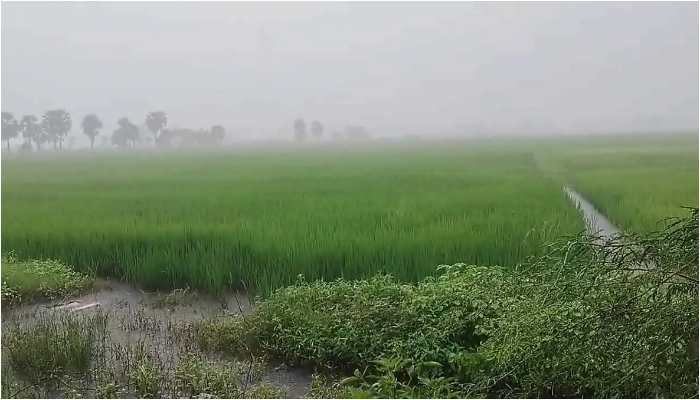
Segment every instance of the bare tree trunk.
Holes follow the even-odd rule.
[[[6,141],[7,145],[7,149],[9,153],[11,151],[10,146],[10,141],[8,138]]]
[[[94,136],[90,136],[91,142],[91,149],[94,149],[94,144],[95,138]]]

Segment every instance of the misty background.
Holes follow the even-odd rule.
[[[79,129],[83,116],[95,112],[105,124],[102,135],[110,135],[121,116],[141,125],[149,111],[164,110],[168,115],[168,127],[197,129],[219,124],[226,126],[228,140],[280,139],[292,140],[294,118],[319,119],[329,132],[350,125],[365,125],[374,137],[518,134],[698,130],[698,3],[423,3],[149,2],[77,3],[1,2],[2,110],[12,112],[17,117],[63,107],[74,117],[71,134],[82,144],[90,141]]]

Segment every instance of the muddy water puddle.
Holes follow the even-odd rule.
[[[60,301],[39,303],[2,310],[2,325],[3,339],[14,330],[30,333],[33,326],[43,325],[59,326],[67,321],[86,321],[86,325],[97,322],[105,333],[100,357],[118,365],[122,370],[126,359],[142,353],[165,375],[173,373],[182,358],[196,352],[206,365],[228,365],[232,363],[240,363],[240,370],[250,372],[253,368],[252,364],[246,367],[245,361],[236,360],[233,356],[207,352],[197,349],[197,338],[185,334],[188,325],[241,315],[245,316],[252,311],[253,303],[249,297],[242,293],[229,294],[224,299],[201,295],[184,290],[163,294],[145,292],[122,283],[102,282],[99,289],[89,293]],[[260,377],[279,389],[289,398],[300,398],[306,396],[311,380],[311,371],[287,366],[281,363],[266,361],[253,367],[259,369]],[[246,377],[240,382],[247,382],[250,378]]]

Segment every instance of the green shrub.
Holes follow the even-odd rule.
[[[257,337],[262,348],[274,354],[291,360],[336,366],[362,366],[387,354],[397,354],[416,361],[437,361],[446,365],[450,354],[463,351],[474,351],[493,329],[492,321],[500,315],[504,301],[510,301],[502,292],[514,283],[500,267],[445,266],[445,273],[437,278],[428,278],[417,284],[402,284],[386,274],[368,280],[303,283],[279,290],[255,309],[250,322],[252,334]]]

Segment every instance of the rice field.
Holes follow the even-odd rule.
[[[539,157],[548,170],[558,176],[559,180],[572,186],[621,228],[640,233],[649,232],[663,228],[668,217],[687,215],[684,206],[698,206],[698,164],[698,135],[674,134],[670,135],[623,135],[615,137],[595,137],[571,139],[564,143],[551,143],[540,150]]]
[[[435,274],[438,264],[464,263],[513,267],[523,258],[536,252],[541,244],[563,234],[574,234],[584,228],[579,214],[565,199],[560,182],[543,174],[532,151],[468,142],[461,143],[380,145],[337,148],[332,146],[252,148],[209,152],[64,154],[22,158],[2,157],[2,252],[12,251],[17,259],[57,259],[86,272],[121,277],[150,288],[189,287],[217,292],[242,285],[263,294],[297,280],[301,273],[307,280],[368,277],[378,272],[389,272],[402,280],[413,281]]]

